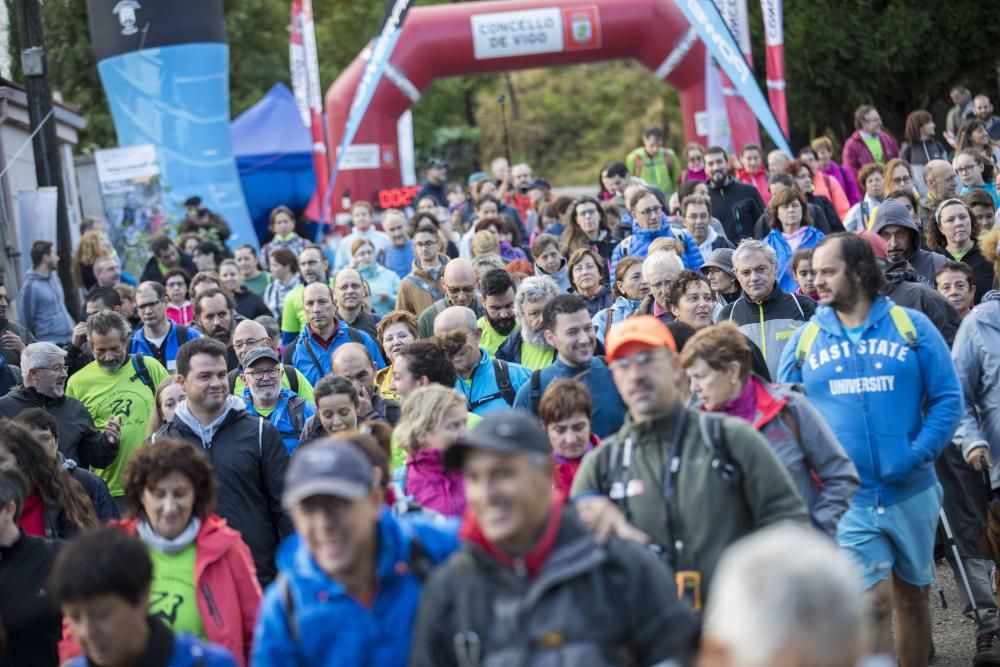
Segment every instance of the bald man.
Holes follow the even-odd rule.
[[[481,330],[478,326],[476,314],[468,307],[452,306],[443,310],[435,319],[433,335],[446,340],[452,362],[458,374],[455,386],[465,396],[468,411],[481,417],[491,412],[508,409],[513,405],[518,389],[530,380],[531,372],[527,367],[493,358],[486,349],[480,346]]]
[[[358,394],[359,404],[357,412],[359,423],[366,420],[384,421],[394,426],[399,421],[400,407],[398,402],[386,399],[380,395],[375,380],[377,367],[366,347],[357,343],[347,343],[337,348],[332,355],[332,372],[347,378],[353,383]]]
[[[957,175],[950,162],[943,160],[932,160],[926,164],[923,174],[924,180],[927,187],[927,194],[920,202],[920,209],[918,213],[922,228],[926,229],[927,223],[932,220],[937,207],[940,202],[957,196],[959,184]]]
[[[368,311],[364,301],[364,282],[360,274],[355,269],[345,268],[338,272],[334,280],[334,292],[338,317],[349,326],[369,334],[373,339],[377,339],[376,326],[377,322]]]
[[[485,312],[476,291],[476,276],[471,262],[465,259],[457,258],[448,262],[445,267],[441,282],[445,297],[437,301],[421,313],[418,322],[418,329],[420,338],[427,338],[433,335],[435,318],[445,309],[452,306],[459,306],[472,309],[477,318],[483,316]]]
[[[314,386],[323,377],[331,373],[331,361],[330,356],[336,348],[349,342],[361,343],[368,349],[379,368],[383,368],[385,364],[380,351],[373,337],[348,325],[338,318],[332,289],[322,282],[315,282],[306,286],[303,292],[303,311],[308,320],[301,332],[285,350],[283,361],[297,368]]]
[[[266,328],[255,320],[244,320],[235,327],[233,335],[233,349],[241,365],[229,373],[229,386],[234,396],[243,397],[246,386],[243,376],[243,361],[247,353],[253,349],[263,347],[269,348],[278,352],[273,339],[269,337]],[[290,390],[311,403],[314,403],[313,387],[305,376],[291,365],[283,364],[282,369],[281,386]]]

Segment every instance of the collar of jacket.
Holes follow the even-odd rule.
[[[348,324],[335,313],[334,320],[336,324],[333,335],[328,339],[321,338],[312,328],[311,323],[307,322],[303,331],[303,335],[311,338],[326,351],[330,346],[342,333],[346,333]]]
[[[226,520],[213,513],[202,519],[200,528],[194,542],[196,546],[195,581],[199,580],[207,566],[221,559],[241,538],[240,534],[234,529],[228,526]],[[139,519],[134,518],[129,518],[113,521],[111,525],[119,529],[125,534],[133,537],[137,536]]]
[[[433,282],[438,281],[442,274],[445,266],[450,260],[446,255],[438,255],[438,266],[434,269],[428,269],[423,267],[418,258],[414,258],[412,268],[412,272],[422,277],[427,277]]]
[[[617,439],[622,440],[626,437],[633,437],[641,439],[650,436],[658,439],[667,434],[672,434],[680,419],[684,406],[680,400],[676,400],[673,404],[660,413],[651,418],[638,422],[634,421],[630,415],[626,419],[623,429],[619,432],[622,436]]]
[[[483,552],[491,559],[506,569],[516,570],[520,564],[532,580],[536,578],[555,547],[557,534],[560,527],[565,500],[565,495],[553,492],[549,514],[544,528],[538,540],[521,556],[515,556],[490,541],[483,533],[471,508],[466,510],[459,536],[463,541],[475,546]]]
[[[753,424],[758,431],[778,416],[783,408],[787,405],[789,401],[788,397],[779,397],[774,395],[767,383],[756,376],[751,374],[748,381],[753,383],[756,406],[757,417]]]
[[[22,384],[13,389],[11,393],[32,404],[47,407],[62,403],[66,398],[65,394],[59,397],[52,397],[41,394],[33,387],[29,387]]]

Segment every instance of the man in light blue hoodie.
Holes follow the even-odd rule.
[[[75,321],[66,307],[64,291],[56,270],[60,259],[52,242],[40,240],[33,243],[30,252],[33,269],[28,272],[22,289],[20,311],[23,323],[28,330],[32,332],[38,341],[64,345],[71,341]]]
[[[962,391],[944,339],[924,314],[895,305],[881,294],[887,284],[868,243],[855,234],[833,234],[817,246],[812,260],[821,307],[809,322],[796,331],[782,353],[779,381],[802,383],[809,398],[826,419],[860,473],[861,485],[837,528],[837,541],[859,564],[863,588],[870,598],[875,624],[873,652],[891,652],[891,611],[896,606],[896,654],[902,665],[926,664],[930,623],[926,587],[934,580],[933,544],[943,495],[933,464],[954,433],[963,411]]]

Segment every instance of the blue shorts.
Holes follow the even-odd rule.
[[[838,524],[837,542],[852,558],[861,570],[863,590],[869,590],[891,573],[913,586],[925,586],[933,583],[934,567],[933,551],[944,491],[938,482],[933,486],[899,503],[882,508],[852,503]]]

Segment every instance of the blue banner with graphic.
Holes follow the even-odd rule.
[[[676,5],[686,17],[717,63],[728,76],[739,94],[746,102],[762,126],[778,148],[792,155],[789,145],[774,115],[768,102],[757,83],[751,69],[719,11],[711,0],[675,0]]]

